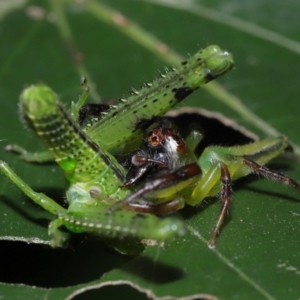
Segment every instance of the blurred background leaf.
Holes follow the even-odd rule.
[[[44,82],[53,88],[67,105],[78,97],[80,76],[87,74],[93,88],[92,100],[126,97],[131,87],[137,88],[157,75],[174,55],[187,56],[210,44],[217,44],[234,54],[236,64],[235,69],[218,80],[228,92],[240,99],[244,105],[296,145],[300,145],[298,112],[300,91],[299,78],[300,62],[299,58],[300,22],[296,12],[300,9],[300,1],[290,0],[282,2],[267,0],[239,1],[235,0],[201,1],[132,1],[127,0],[78,2],[57,0],[47,1],[18,1],[0,0],[0,49],[0,137],[3,148],[7,143],[17,143],[31,150],[43,149],[36,137],[20,121],[17,104],[20,91],[30,83]],[[0,294],[7,299],[60,299],[68,297],[78,299],[106,299],[114,296],[135,299],[160,298],[215,299],[298,299],[300,294],[299,281],[300,272],[299,229],[300,222],[299,195],[291,189],[265,179],[257,180],[252,176],[234,184],[234,201],[230,217],[220,236],[215,251],[208,250],[206,243],[219,209],[219,202],[213,199],[198,208],[185,208],[181,214],[187,221],[188,231],[186,236],[167,243],[162,247],[150,247],[139,257],[120,256],[97,241],[75,238],[68,249],[51,249],[48,245],[47,226],[52,217],[32,203],[7,179],[1,176],[0,229]],[[52,165],[40,166],[26,164],[13,155],[2,152],[1,157],[34,189],[48,194],[60,203],[64,202],[65,181],[59,169]],[[199,106],[225,114],[264,137],[267,133],[217,99],[215,88],[197,92],[179,106]],[[298,161],[278,158],[270,166],[300,179],[300,169]],[[113,13],[114,18],[106,19],[90,7],[104,3],[120,13]],[[126,30],[135,23],[152,36],[140,35],[134,42]],[[159,40],[168,46],[148,51],[153,46],[160,46]]]

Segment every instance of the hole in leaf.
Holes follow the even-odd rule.
[[[91,239],[73,247],[53,249],[49,246],[33,244],[27,244],[23,242],[0,241],[1,254],[0,259],[0,281],[6,283],[31,285],[48,288],[55,287],[64,287],[74,285],[99,279],[105,273],[124,264],[132,259],[132,257],[124,256],[118,254],[104,246],[100,241]]]

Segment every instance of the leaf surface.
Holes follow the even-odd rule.
[[[149,246],[143,254],[137,257],[120,256],[97,241],[73,238],[72,247],[65,249],[50,249],[47,227],[53,217],[31,202],[7,179],[1,176],[0,191],[0,248],[0,295],[8,299],[95,299],[121,295],[135,299],[146,299],[146,293],[150,298],[171,299],[175,298],[194,299],[298,299],[300,294],[299,281],[300,267],[299,234],[300,217],[299,194],[292,189],[272,181],[251,176],[234,183],[234,201],[230,215],[217,242],[216,250],[207,249],[207,241],[219,210],[219,201],[210,199],[197,208],[185,208],[180,214],[187,222],[187,232],[185,236],[158,246]],[[44,82],[56,91],[67,106],[79,96],[79,76],[88,74],[94,86],[93,99],[109,100],[127,96],[132,86],[137,89],[146,81],[150,81],[167,64],[168,56],[149,51],[141,40],[152,41],[145,34],[134,40],[119,23],[105,21],[87,8],[67,1],[63,7],[55,0],[47,2],[29,1],[21,6],[17,2],[15,9],[1,16],[0,49],[0,137],[2,147],[10,143],[17,143],[32,151],[43,149],[35,135],[21,123],[17,105],[20,92],[27,84]],[[217,44],[235,54],[235,69],[218,80],[226,90],[236,96],[244,105],[296,145],[300,145],[299,93],[299,45],[300,27],[295,12],[300,10],[300,3],[296,0],[282,2],[251,0],[187,1],[185,7],[178,7],[179,1],[154,3],[145,1],[114,0],[105,2],[146,31],[185,57],[210,44]],[[2,152],[1,157],[35,190],[45,193],[64,204],[65,181],[58,167],[51,165],[40,166],[27,164],[11,154]],[[199,90],[179,106],[197,106],[224,113],[263,137],[267,134],[205,90]],[[279,157],[270,166],[300,180],[300,166],[298,160]],[[53,13],[62,12],[68,26],[63,26],[62,17]]]

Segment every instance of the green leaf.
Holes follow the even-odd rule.
[[[67,106],[78,97],[80,76],[86,74],[94,85],[93,99],[114,99],[128,95],[132,86],[136,88],[155,77],[164,66],[179,59],[178,52],[184,57],[209,44],[217,44],[234,54],[236,65],[234,70],[217,81],[226,89],[223,93],[216,84],[187,98],[181,106],[199,106],[225,114],[264,137],[275,130],[288,137],[296,146],[300,146],[298,107],[300,88],[298,81],[300,44],[299,18],[296,13],[300,8],[299,0],[284,1],[177,1],[159,1],[155,4],[148,1],[105,1],[120,13],[100,16],[90,5],[103,3],[90,0],[85,7],[68,1],[33,1],[2,16],[0,37],[0,95],[1,99],[0,122],[0,136],[2,147],[10,143],[17,143],[30,150],[42,149],[36,137],[20,123],[17,104],[20,92],[27,84],[44,82],[58,92]],[[51,249],[48,245],[47,225],[53,217],[31,202],[7,179],[1,176],[0,193],[0,214],[1,218],[0,237],[1,256],[0,263],[0,295],[8,299],[78,299],[118,297],[137,299],[155,298],[214,299],[297,299],[299,295],[300,254],[298,245],[300,218],[299,194],[292,189],[272,181],[251,176],[234,183],[234,199],[230,215],[218,239],[215,251],[208,249],[207,243],[220,207],[217,199],[210,199],[197,208],[186,208],[180,213],[187,223],[187,235],[161,245],[149,246],[140,257],[123,257],[96,241],[74,237],[70,247],[63,249]],[[1,156],[31,187],[52,197],[64,204],[65,181],[58,167],[51,165],[40,166],[27,164],[11,154],[2,152]],[[290,159],[281,156],[269,165],[300,181],[300,168],[297,157]],[[242,115],[218,100],[226,98],[227,92],[236,97],[249,109],[271,126],[271,130],[247,113]],[[163,47],[160,40],[170,48]]]

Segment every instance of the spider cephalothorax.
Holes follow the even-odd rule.
[[[144,138],[140,147],[132,152],[126,155],[125,159],[123,164],[128,171],[124,182],[122,186],[124,187],[136,184],[146,177],[153,177],[155,174],[159,174],[175,170],[182,165],[187,163],[188,160],[195,160],[184,141],[179,135],[176,130],[171,127],[165,127],[171,125],[170,123],[166,125],[163,121],[158,126],[149,131]]]

